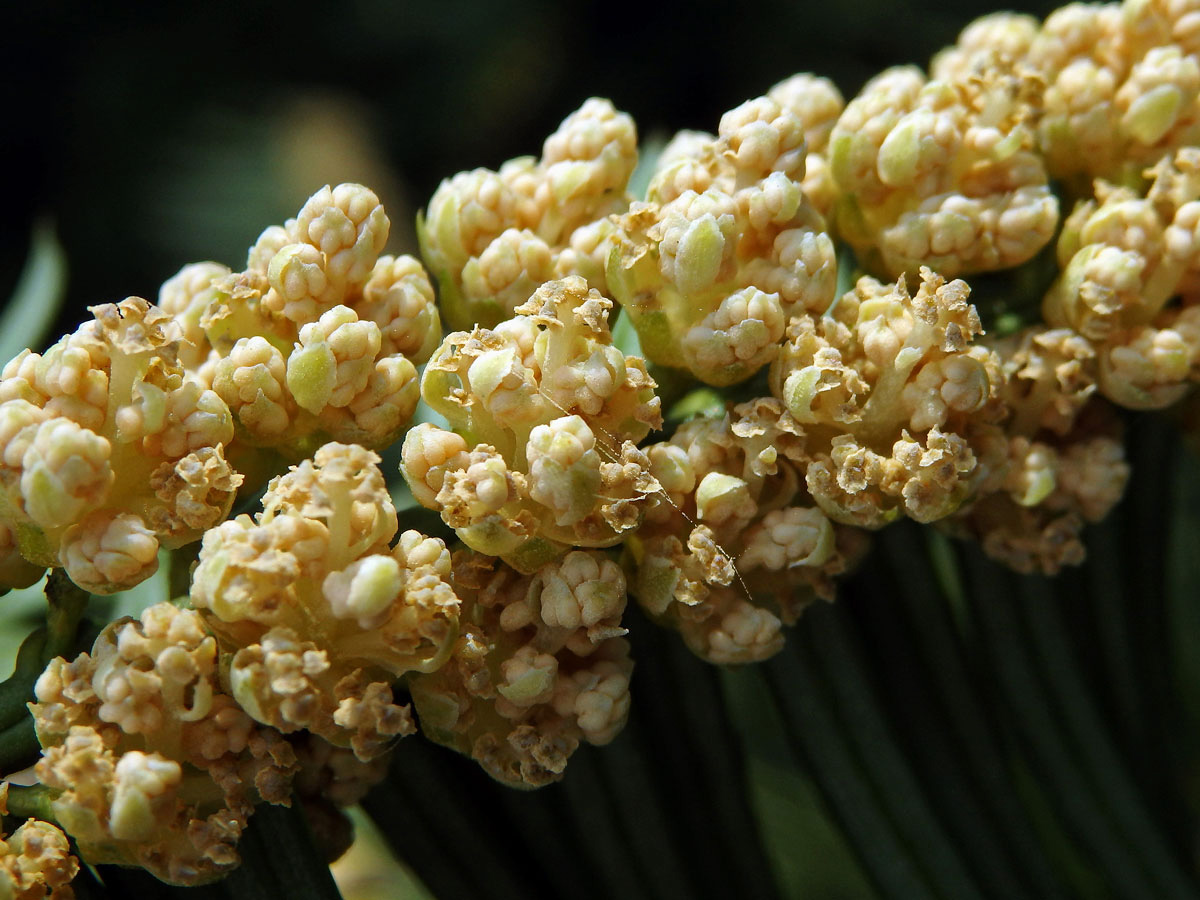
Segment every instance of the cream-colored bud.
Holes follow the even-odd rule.
[[[726,143],[735,167],[741,173],[761,177],[771,172],[780,172],[795,178],[802,178],[806,148],[801,120],[769,97],[760,97],[749,101],[722,115],[717,134]]]
[[[530,433],[525,453],[529,466],[529,494],[533,500],[551,509],[559,525],[571,525],[591,513],[597,504],[597,493],[601,482],[600,457],[595,448],[595,437],[583,418],[578,415],[557,418],[548,424],[536,426]]]
[[[496,687],[501,696],[516,707],[527,707],[547,702],[553,695],[558,672],[558,661],[554,656],[540,652],[530,644],[520,648],[515,654],[500,665],[500,673],[503,681]]]
[[[620,616],[626,601],[624,577],[619,567],[610,560],[584,551],[571,551],[560,561],[541,570],[544,580],[540,598],[541,618],[548,626],[566,628],[590,627],[606,619]]]
[[[420,262],[410,256],[383,256],[377,261],[363,290],[363,301],[359,306],[360,317],[376,322],[381,330],[382,342],[381,352],[387,355],[401,353],[415,364],[425,363],[441,339],[441,326],[432,285]]]
[[[267,276],[273,258],[286,246],[293,241],[284,227],[277,225],[273,225],[266,228],[248,251],[247,269]]]
[[[590,671],[578,673],[574,676],[576,692],[574,710],[578,725],[586,740],[595,745],[608,744],[622,729],[627,718],[630,702],[630,681],[628,672],[615,663],[606,661],[599,664]]]
[[[287,385],[298,405],[318,415],[327,406],[344,407],[367,386],[381,345],[381,335],[378,325],[371,321],[360,321],[354,311],[344,306],[337,306],[323,314],[317,322],[305,325],[300,332],[300,340],[287,362]]]
[[[796,116],[802,123],[809,154],[822,152],[827,146],[830,133],[845,104],[842,95],[834,83],[826,78],[803,73],[793,76],[773,86],[766,95]]]
[[[308,243],[320,251],[325,261],[324,269],[329,281],[330,294],[321,299],[326,303],[340,301],[350,289],[364,284],[386,242],[391,225],[376,194],[360,184],[346,183],[331,189],[327,186],[310,197],[287,229],[294,239]]]
[[[436,496],[442,485],[445,464],[459,454],[467,454],[467,443],[461,436],[428,423],[422,423],[409,430],[403,443],[401,471],[418,501],[428,508],[436,509]]]
[[[268,276],[271,286],[278,294],[282,302],[282,310],[300,309],[300,302],[321,296],[327,290],[327,281],[324,270],[324,259],[318,248],[306,243],[293,243],[285,246],[272,257],[268,271]],[[290,314],[291,319],[298,317]]]
[[[750,493],[748,484],[740,478],[719,472],[710,472],[705,475],[696,489],[696,507],[699,518],[709,523],[720,524],[734,518],[751,518],[757,510],[757,505]]]
[[[748,571],[758,566],[775,572],[797,566],[822,566],[835,551],[835,538],[832,522],[817,508],[789,507],[781,510],[771,510],[745,537],[745,549],[738,558],[739,565]]]
[[[778,653],[783,643],[782,624],[777,616],[768,610],[753,605],[743,600],[738,600],[721,617],[707,635],[706,657],[714,663],[728,665],[762,661]]]
[[[238,340],[229,355],[217,364],[212,387],[243,425],[256,434],[268,437],[280,435],[288,428],[291,420],[288,410],[289,397],[286,390],[287,366],[282,353],[264,338],[256,336]]]
[[[106,511],[98,511],[70,527],[63,536],[60,554],[60,561],[73,581],[91,593],[108,594],[130,588],[154,574],[158,567],[157,554],[159,543],[156,535],[139,516],[127,513],[113,515]]]
[[[25,509],[31,520],[43,528],[61,527],[79,521],[87,511],[100,505],[106,497],[115,477],[109,464],[111,445],[108,440],[65,418],[53,418],[36,425],[22,457],[20,483]],[[19,435],[16,442],[24,443]]]
[[[357,560],[343,570],[329,573],[324,580],[322,590],[334,616],[339,619],[355,619],[361,628],[370,629],[379,626],[389,614],[392,605],[404,588],[404,579],[398,562],[390,556],[372,555]]]
[[[712,384],[721,385],[740,380],[772,359],[778,350],[777,344],[783,337],[786,321],[778,293],[767,294],[755,287],[747,287],[725,298],[717,309],[685,334],[682,341],[684,355],[690,369]]]
[[[109,829],[115,839],[127,841],[148,841],[160,827],[163,814],[155,807],[161,805],[165,796],[173,792],[182,781],[182,770],[179,763],[155,753],[147,754],[132,750],[122,755],[116,766],[114,786],[109,817]]]

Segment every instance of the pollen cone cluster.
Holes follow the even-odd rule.
[[[1132,412],[1174,408],[1200,378],[1200,17],[1191,1],[1066,6],[1044,20],[1004,13],[977,20],[927,66],[888,69],[847,100],[828,79],[799,73],[718,117],[715,133],[682,131],[641,165],[634,122],[607,100],[588,99],[531,155],[445,179],[418,219],[422,261],[385,252],[391,224],[375,193],[357,183],[321,188],[289,220],[262,231],[239,272],[215,261],[189,264],[162,286],[155,305],[136,297],[90,308],[93,318],[43,352],[24,351],[0,370],[0,591],[29,585],[55,566],[88,593],[118,593],[148,579],[168,555],[176,598],[105,626],[88,652],[49,662],[30,708],[43,751],[35,770],[55,824],[31,820],[0,842],[0,889],[15,897],[70,896],[71,839],[85,862],[138,865],[176,884],[209,882],[238,864],[237,841],[256,802],[290,802],[331,823],[384,774],[393,744],[414,732],[469,756],[502,783],[531,789],[562,778],[577,747],[613,741],[637,700],[627,627],[667,626],[700,658],[726,666],[769,659],[810,604],[835,600],[839,580],[868,554],[870,534],[905,518],[973,542],[1016,571],[1052,574],[1085,558],[1084,527],[1114,509],[1130,475],[1122,434]]]

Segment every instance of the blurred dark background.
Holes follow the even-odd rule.
[[[923,63],[974,17],[995,10],[984,2],[804,2],[773,0],[737,5],[703,0],[622,6],[609,2],[560,3],[451,0],[422,4],[379,0],[273,3],[220,0],[200,4],[48,2],[6,5],[0,48],[0,75],[9,95],[0,146],[8,186],[0,245],[0,298],[8,297],[28,250],[34,218],[51,217],[70,267],[66,304],[52,336],[74,328],[85,306],[136,294],[153,298],[159,284],[187,262],[211,258],[238,268],[261,229],[292,215],[311,192],[326,182],[361,180],[380,192],[394,223],[390,251],[413,250],[412,219],[443,177],[478,165],[493,168],[509,157],[539,153],[542,139],[589,95],[606,96],[634,116],[643,136],[689,127],[713,131],[721,113],[796,71],[811,71],[832,77],[850,98],[868,77],[892,64]],[[1050,3],[1026,3],[1019,10],[1045,16]]]

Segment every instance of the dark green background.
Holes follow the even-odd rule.
[[[185,262],[213,258],[240,268],[246,249],[265,225],[283,221],[325,180],[370,179],[394,217],[392,250],[411,249],[411,218],[443,177],[474,166],[495,167],[508,157],[539,152],[542,139],[589,95],[606,96],[634,116],[643,135],[688,127],[713,131],[721,113],[796,71],[832,76],[849,96],[886,65],[925,61],[973,18],[994,9],[984,3],[847,2],[671,3],[557,3],[456,0],[420,4],[377,0],[273,3],[216,0],[204,3],[5,3],[0,24],[0,77],[8,95],[0,138],[7,187],[0,245],[0,297],[8,295],[27,247],[29,223],[44,212],[56,220],[70,267],[68,302],[56,334],[74,327],[85,306],[136,294],[150,297]],[[323,149],[322,164],[298,168],[289,161],[314,142],[338,144],[331,134],[365,151],[366,162]],[[1043,2],[1021,7],[1042,16],[1051,7]]]

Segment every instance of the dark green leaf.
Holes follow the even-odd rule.
[[[1022,625],[1016,608],[1021,596],[1017,578],[996,565],[982,560],[974,547],[968,554],[969,592],[973,614],[979,624],[987,663],[995,674],[1006,711],[1030,756],[1032,769],[1067,828],[1098,867],[1116,896],[1132,898],[1164,897],[1164,886],[1155,886],[1119,827],[1113,822],[1103,797],[1086,777],[1059,720],[1064,711],[1047,694],[1031,646],[1032,640]]]
[[[852,584],[857,623],[871,652],[870,661],[884,710],[935,811],[958,846],[986,895],[1002,897],[1032,895],[1047,898],[1063,893],[1044,852],[1031,834],[1031,822],[1016,797],[1014,776],[1002,752],[999,733],[985,715],[990,699],[984,688],[987,679],[968,663],[968,655],[956,630],[950,599],[933,587],[938,582],[916,526],[899,525],[880,535],[880,553]],[[951,585],[959,581],[951,560],[938,559],[942,580]]]
[[[834,713],[835,704],[813,661],[813,648],[806,629],[798,628],[785,650],[765,665],[768,681],[782,713],[790,741],[816,782],[832,812],[880,894],[886,897],[922,900],[938,896],[894,823],[890,821]]]

